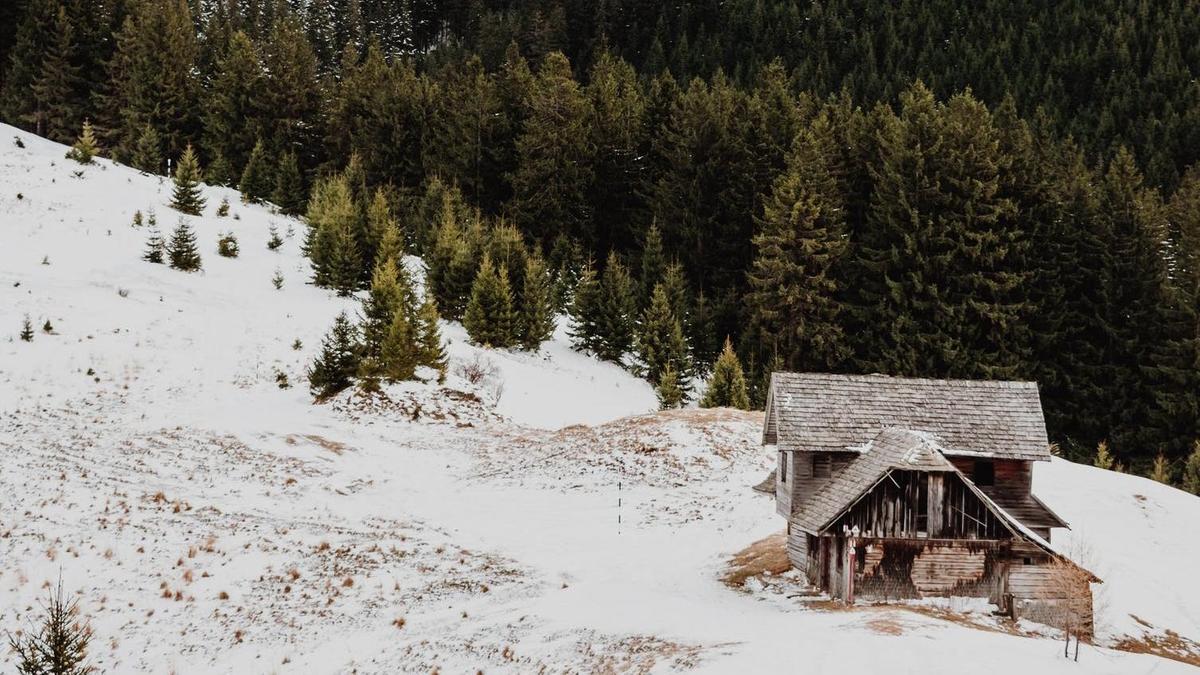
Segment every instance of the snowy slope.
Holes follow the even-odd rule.
[[[476,386],[452,375],[446,386],[397,385],[375,400],[348,394],[324,406],[309,403],[303,372],[335,314],[356,304],[307,285],[300,223],[239,202],[233,191],[208,187],[206,217],[195,218],[205,270],[192,276],[139,260],[147,231],[130,226],[133,210],[154,210],[165,233],[179,216],[167,208],[171,184],[101,160],[77,179],[62,147],[0,126],[0,631],[26,626],[49,582],[60,574],[95,627],[94,661],[106,672],[534,672],[791,671],[799,647],[809,654],[805,672],[961,672],[1028,672],[1171,673],[1191,668],[1162,658],[1086,646],[1078,664],[1061,659],[1061,643],[966,626],[899,607],[822,612],[772,590],[733,591],[719,581],[729,555],[782,527],[769,499],[748,490],[771,466],[757,446],[761,416],[727,411],[655,413],[651,388],[617,368],[570,351],[562,334],[537,355],[477,350],[456,323],[444,325],[454,370],[480,357],[494,362],[498,377]],[[1088,541],[1107,596],[1100,622],[1110,645],[1123,635],[1169,631],[1200,638],[1199,600],[1190,564],[1200,500],[1149,482],[1057,461],[1036,471],[1037,492],[1076,527],[1072,536]],[[218,232],[232,229],[241,241],[242,257],[227,261],[214,253]],[[14,339],[26,313],[38,328],[49,318],[55,330],[26,343]],[[270,223],[291,235],[280,252],[265,250]],[[211,215],[224,195],[239,219]],[[286,373],[294,388],[278,389],[276,371]],[[283,290],[270,285],[276,268],[286,277]]]

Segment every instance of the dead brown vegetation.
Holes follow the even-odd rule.
[[[780,574],[787,571],[790,566],[786,551],[786,533],[777,533],[755,542],[732,557],[721,580],[733,589],[744,590],[745,581],[751,577],[767,574]]]

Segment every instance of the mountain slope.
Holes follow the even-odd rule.
[[[130,226],[133,210],[154,210],[165,232],[178,216],[167,208],[171,184],[104,161],[75,177],[64,147],[0,126],[0,496],[0,629],[17,630],[34,616],[46,585],[60,574],[96,630],[92,659],[107,672],[390,672],[671,671],[734,672],[790,668],[800,650],[812,672],[832,671],[979,672],[1187,673],[1183,663],[1086,646],[1078,664],[1061,659],[1061,643],[978,629],[897,607],[824,612],[760,585],[739,593],[719,581],[729,555],[782,527],[769,500],[748,490],[772,465],[757,446],[761,415],[731,411],[681,411],[654,415],[650,387],[618,369],[570,351],[560,336],[538,355],[485,352],[469,346],[458,324],[445,324],[453,370],[479,356],[495,361],[498,377],[475,386],[452,374],[446,386],[400,384],[371,399],[348,393],[323,406],[310,404],[303,372],[335,314],[356,304],[306,284],[307,264],[298,251],[302,224],[238,202],[231,190],[206,188],[209,215],[225,195],[239,219],[195,218],[205,272],[189,275],[139,260],[147,231]],[[1112,597],[1101,620],[1107,641],[1144,628],[1128,615],[1194,639],[1199,633],[1187,525],[1200,517],[1200,500],[1149,482],[1056,461],[1037,470],[1037,491],[1089,541]],[[232,229],[241,241],[242,256],[227,260],[214,254],[218,232]],[[278,254],[265,249],[270,222],[292,235]],[[39,330],[29,344],[15,339],[26,313]],[[279,291],[269,281],[278,267],[286,281]],[[294,388],[277,387],[277,372],[285,373]]]

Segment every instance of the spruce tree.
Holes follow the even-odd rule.
[[[602,339],[599,321],[601,298],[601,289],[593,264],[589,261],[580,273],[580,277],[574,288],[571,306],[569,311],[573,324],[570,334],[574,349],[597,354],[601,347]]]
[[[600,338],[596,355],[603,360],[619,363],[633,345],[634,326],[637,311],[635,290],[632,278],[627,269],[614,252],[610,254],[600,282],[600,295],[596,320]]]
[[[145,250],[143,254],[143,260],[157,264],[163,264],[165,261],[165,256],[166,244],[157,226],[152,226],[150,230]]]
[[[520,343],[523,348],[530,351],[537,351],[543,342],[551,338],[555,327],[551,280],[544,261],[536,251],[527,257],[523,277],[523,291],[520,297]]]
[[[1183,490],[1196,495],[1200,495],[1200,441],[1197,441],[1193,444],[1191,452],[1188,456],[1184,466],[1181,486]]]
[[[420,352],[418,342],[418,327],[414,325],[409,309],[405,307],[395,311],[380,348],[378,359],[380,370],[379,374],[388,381],[394,382],[414,379],[416,368],[419,364]]]
[[[455,319],[461,318],[469,300],[478,265],[478,227],[474,224],[460,223],[454,210],[447,208],[442,211],[442,219],[436,231],[436,238],[432,252],[429,256],[428,283],[439,306],[448,318]]]
[[[305,248],[314,268],[314,282],[319,286],[335,289],[340,295],[347,296],[359,287],[361,260],[355,230],[358,220],[358,212],[352,198],[349,184],[344,175],[336,175],[323,180],[316,185],[308,205],[307,217],[309,232]]]
[[[269,198],[275,186],[275,182],[269,167],[269,162],[264,145],[260,138],[255,144],[240,177],[238,187],[243,196],[243,200],[252,203],[259,203]]]
[[[279,249],[282,246],[283,242],[279,234],[278,229],[273,222],[269,227],[269,236],[267,244],[268,250],[275,251]]]
[[[377,358],[381,355],[382,346],[392,328],[394,316],[397,312],[408,314],[410,321],[416,310],[414,292],[406,272],[402,270],[394,259],[381,260],[375,267],[369,291],[363,303],[363,355],[369,359]]]
[[[685,393],[679,382],[678,373],[668,364],[657,378],[656,395],[659,402],[660,409],[665,410],[681,407],[685,399]]]
[[[206,203],[201,193],[200,184],[202,177],[199,163],[190,143],[186,148],[177,166],[174,177],[174,189],[171,207],[181,212],[190,215],[200,215]]]
[[[162,169],[163,160],[162,151],[162,140],[156,129],[151,124],[144,124],[138,136],[130,158],[131,165],[144,172],[157,175]]]
[[[221,176],[222,180],[235,180],[239,174],[231,172],[245,167],[262,131],[261,117],[265,114],[257,102],[262,90],[264,75],[259,55],[251,38],[241,30],[232,32],[224,51],[217,60],[204,107],[204,124],[203,147],[209,155],[223,158],[231,168],[229,174]]]
[[[1111,453],[1107,442],[1101,441],[1097,446],[1095,457],[1093,461],[1093,465],[1098,468],[1106,470],[1114,470],[1116,467],[1116,461]]]
[[[38,629],[19,635],[9,635],[9,644],[16,657],[17,671],[23,675],[87,675],[95,670],[86,663],[92,632],[87,622],[79,617],[78,600],[64,597],[61,578],[56,588],[50,595],[45,608],[46,615]]]
[[[636,346],[643,374],[651,383],[657,385],[661,374],[669,369],[677,379],[676,386],[686,390],[690,371],[689,353],[679,319],[675,316],[665,291],[660,283],[654,288],[649,305],[643,313],[637,333]]]
[[[303,181],[295,154],[290,152],[284,152],[281,157],[275,176],[275,184],[270,200],[279,207],[282,212],[288,215],[296,215],[303,213],[305,200]]]
[[[649,305],[654,288],[662,281],[667,269],[667,261],[664,253],[661,233],[656,222],[652,222],[646,233],[641,254],[641,269],[639,281],[639,307],[644,308]]]
[[[1167,485],[1171,485],[1173,472],[1168,459],[1163,454],[1159,454],[1155,458],[1153,462],[1151,471],[1148,477],[1157,482]]]
[[[417,314],[417,327],[418,361],[421,365],[434,369],[438,372],[438,382],[444,381],[448,364],[446,352],[442,340],[439,323],[440,319],[435,299],[427,290]]]
[[[166,248],[167,255],[172,268],[188,272],[196,271],[201,269],[201,258],[197,248],[195,234],[186,220],[181,218],[172,235],[171,239]]]
[[[32,88],[35,107],[33,113],[26,118],[33,122],[37,133],[59,142],[67,142],[79,123],[79,118],[83,112],[79,94],[83,84],[79,71],[79,48],[76,37],[76,32],[65,7],[59,5],[52,26],[52,36],[41,62],[41,73]]]
[[[516,143],[520,159],[512,179],[514,194],[511,209],[519,225],[543,244],[549,244],[558,234],[565,234],[593,245],[594,237],[588,195],[593,179],[591,146],[587,127],[590,106],[573,77],[568,59],[559,52],[545,56],[526,102],[529,116]]]
[[[90,121],[85,120],[82,126],[82,130],[78,138],[70,151],[66,154],[67,159],[72,159],[82,164],[91,164],[99,151],[93,129]]]
[[[516,343],[515,315],[512,304],[512,295],[506,268],[494,266],[489,254],[485,253],[481,262],[477,276],[471,290],[471,295],[463,319],[463,324],[468,334],[476,344],[497,348],[507,348]]]
[[[822,116],[796,138],[785,173],[778,178],[769,197],[765,200],[759,233],[753,238],[756,254],[749,276],[752,292],[747,301],[764,350],[779,353],[788,369],[806,371],[836,371],[850,353],[841,320],[841,302],[835,270],[848,247],[841,198],[829,172],[835,148],[828,121]]]
[[[308,373],[310,391],[315,399],[320,401],[334,395],[350,386],[359,367],[361,347],[359,343],[357,329],[343,311],[338,315],[331,330],[323,340],[321,352]]]
[[[22,325],[22,329],[19,334],[20,341],[30,342],[33,340],[34,334],[32,323],[28,315],[25,315]]]
[[[727,336],[724,347],[713,368],[713,372],[704,395],[699,404],[702,408],[722,407],[731,407],[745,410],[749,408],[749,400],[744,376],[740,362],[732,347],[731,340]]]

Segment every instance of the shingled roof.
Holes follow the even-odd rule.
[[[782,450],[831,451],[855,451],[885,428],[896,427],[934,434],[946,455],[1038,460],[1050,460],[1049,445],[1036,382],[942,380],[892,377],[883,375],[846,375],[774,372],[772,376],[764,428],[764,443],[775,443]]]
[[[885,429],[863,446],[861,452],[848,466],[819,488],[801,497],[802,501],[793,505],[797,524],[807,531],[816,533],[823,529],[893,469],[923,471],[956,472],[955,468],[942,454],[942,447],[929,435],[905,429]]]

